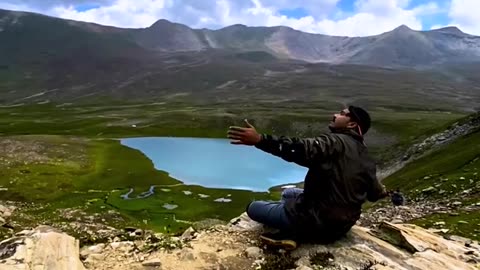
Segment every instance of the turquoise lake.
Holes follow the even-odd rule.
[[[211,188],[242,189],[257,191],[266,191],[273,186],[300,182],[304,179],[307,169],[296,164],[285,161],[280,158],[264,152],[252,146],[232,145],[228,139],[190,138],[164,137],[145,137],[143,138],[130,138],[121,140],[122,144],[131,148],[139,150],[152,160],[156,169],[168,172],[170,176],[187,184],[193,184]]]

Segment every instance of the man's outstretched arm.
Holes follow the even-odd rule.
[[[255,128],[246,121],[247,127],[230,127],[228,134],[229,138],[233,139],[232,144],[237,144],[252,145],[261,150],[279,157],[287,161],[296,163],[302,166],[309,167],[314,160],[321,160],[321,159],[332,155],[336,152],[341,150],[341,143],[334,137],[326,134],[313,138],[302,138],[282,136],[277,136],[265,134],[260,134],[256,132]]]
[[[370,188],[367,193],[367,199],[371,202],[375,202],[379,200],[383,199],[389,196],[389,192],[387,191],[385,186],[380,182],[378,178],[373,179],[373,181],[372,185]]]
[[[254,147],[279,157],[289,162],[293,162],[303,166],[308,167],[312,164],[314,160],[320,160],[326,157],[331,156],[337,151],[339,150],[339,143],[332,137],[327,135],[323,135],[313,138],[304,138],[281,136],[262,134],[262,140]]]

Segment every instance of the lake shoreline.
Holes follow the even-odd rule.
[[[176,137],[142,137],[140,138],[128,138],[119,140],[122,145],[139,151],[152,162],[157,170],[164,171],[171,177],[187,185],[198,185],[208,188],[214,188],[236,190],[247,190],[255,192],[267,192],[273,188],[279,186],[303,181],[308,169],[252,147],[231,145],[227,139]]]

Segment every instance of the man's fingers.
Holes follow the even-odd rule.
[[[229,143],[237,145],[245,144],[241,141],[237,140],[236,141],[232,141]]]
[[[229,135],[241,136],[245,135],[245,132],[233,131],[231,130],[226,133]]]
[[[226,136],[230,139],[237,140],[242,140],[242,137],[241,136],[231,135]]]
[[[233,131],[238,131],[242,132],[246,130],[246,128],[242,127],[234,126],[230,126],[229,129]]]
[[[254,128],[254,126],[249,123],[247,119],[244,120],[246,124],[249,128]]]

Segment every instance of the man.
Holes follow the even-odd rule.
[[[335,241],[347,233],[360,217],[362,204],[367,200],[374,202],[389,195],[376,176],[376,165],[369,155],[363,136],[368,132],[371,122],[370,116],[364,109],[354,106],[350,106],[334,116],[329,125],[330,133],[325,133],[313,138],[301,138],[260,134],[245,119],[247,127],[230,127],[228,134],[232,144],[249,145],[279,157],[287,161],[296,163],[309,169],[304,181],[304,189],[286,189],[282,194],[281,202],[253,201],[247,207],[247,213],[252,219],[265,225],[280,230],[278,234],[264,234],[261,238],[271,244],[280,245],[287,249],[296,249],[296,241],[323,243]]]

